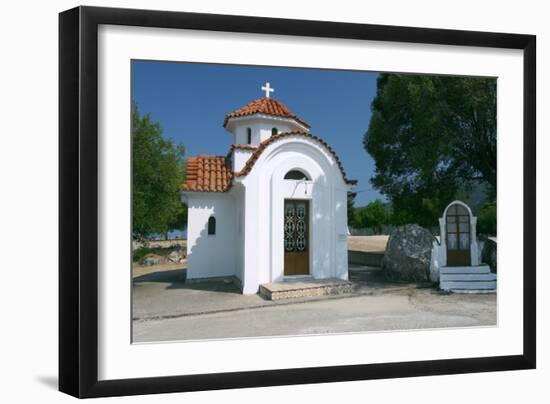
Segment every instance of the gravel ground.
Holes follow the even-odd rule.
[[[374,236],[348,236],[348,250],[368,252],[384,252],[386,247],[387,242],[389,237],[388,235],[376,235]]]

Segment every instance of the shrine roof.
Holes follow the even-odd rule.
[[[302,120],[289,110],[286,106],[276,99],[267,97],[259,98],[252,101],[243,107],[233,111],[226,115],[224,119],[223,127],[227,126],[229,119],[234,118],[248,116],[256,114],[263,114],[271,116],[293,119],[294,120],[306,128],[310,128],[309,124]]]
[[[345,172],[342,164],[335,152],[323,139],[308,132],[290,131],[292,132],[283,132],[268,138],[257,146],[245,145],[232,145],[227,156],[220,156],[202,155],[191,157],[187,160],[187,174],[186,181],[182,186],[182,190],[190,192],[227,192],[231,187],[233,178],[245,176],[249,173],[265,149],[274,142],[281,139],[289,137],[303,137],[313,139],[322,145],[334,158],[342,174],[345,183],[349,185],[355,185],[358,181],[348,179]],[[230,159],[231,153],[235,149],[240,149],[251,150],[252,153],[242,170],[238,172],[232,172]]]
[[[227,161],[226,157],[222,156],[198,155],[200,156],[190,157],[187,159],[186,181],[182,186],[183,191],[206,192],[227,192],[231,186],[231,181],[233,174]]]
[[[297,136],[313,139],[325,147],[335,160],[342,174],[345,183],[349,185],[355,185],[358,181],[347,179],[345,171],[342,164],[335,151],[323,139],[308,132],[292,131],[288,132],[282,132],[278,134],[270,136],[269,138],[260,143],[256,150],[255,150],[247,161],[243,169],[239,172],[234,173],[234,176],[239,177],[247,175],[251,170],[262,153],[269,145],[280,139],[288,137]]]

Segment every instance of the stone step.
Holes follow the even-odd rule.
[[[323,280],[307,279],[292,281],[277,282],[259,285],[259,293],[261,297],[267,300],[278,300],[294,298],[314,297],[326,295],[333,295],[349,293],[353,292],[353,284],[348,281],[333,278]]]
[[[496,274],[490,273],[460,273],[456,274],[440,274],[440,282],[455,281],[496,281],[497,277]]]
[[[496,281],[440,281],[440,289],[448,291],[461,290],[496,290]]]
[[[490,267],[487,265],[481,265],[477,266],[472,266],[450,267],[446,266],[440,268],[440,275],[447,274],[477,273],[478,274],[490,273]]]

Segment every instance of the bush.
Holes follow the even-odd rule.
[[[493,236],[497,235],[497,212],[496,201],[492,201],[485,204],[481,210],[478,216],[478,233]]]
[[[132,258],[133,262],[138,262],[142,260],[147,254],[152,253],[156,250],[146,247],[141,247],[136,249],[133,252],[133,256]]]
[[[391,214],[386,204],[381,201],[376,199],[364,207],[357,209],[357,221],[361,229],[362,228],[372,228],[376,234],[381,234],[383,226],[389,224]]]

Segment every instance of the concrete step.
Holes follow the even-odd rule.
[[[496,290],[496,281],[440,281],[440,289],[449,291],[460,290]]]
[[[321,280],[309,279],[302,279],[264,284],[260,285],[259,292],[260,296],[267,300],[278,300],[294,298],[313,297],[327,295],[333,295],[349,293],[353,292],[353,285],[351,282],[333,278]]]
[[[470,274],[475,273],[479,274],[490,273],[490,267],[487,265],[481,265],[477,266],[472,266],[452,267],[448,267],[448,266],[440,268],[440,275],[447,274],[460,274],[465,273]]]
[[[456,274],[440,274],[440,282],[457,281],[496,281],[497,277],[496,274],[490,273],[460,273]]]
[[[453,289],[452,291],[453,293],[462,294],[487,294],[496,293],[496,289]]]

